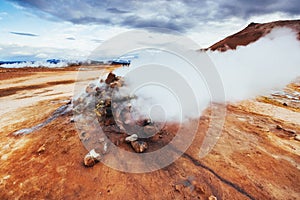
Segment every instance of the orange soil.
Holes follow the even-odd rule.
[[[300,134],[300,113],[286,108],[267,103],[255,101],[247,101],[227,106],[226,120],[221,136],[213,150],[205,157],[200,159],[198,155],[203,138],[208,127],[217,128],[209,124],[211,107],[205,111],[199,121],[199,129],[191,146],[179,159],[169,166],[154,172],[142,174],[132,174],[117,171],[106,166],[100,162],[91,168],[84,168],[83,163],[83,158],[87,152],[80,140],[74,123],[70,123],[71,114],[61,116],[43,128],[31,134],[17,137],[12,135],[11,133],[22,128],[30,127],[43,121],[57,108],[70,98],[70,92],[60,96],[49,95],[47,99],[33,99],[32,94],[38,91],[42,88],[33,88],[22,93],[18,92],[0,97],[0,100],[16,99],[23,97],[35,100],[32,104],[12,108],[2,114],[0,124],[0,144],[1,148],[0,177],[0,199],[128,199],[207,199],[212,195],[220,199],[298,199],[300,195],[300,142],[294,139],[295,134]],[[69,77],[63,80],[75,80],[76,74],[72,72],[58,72],[47,74],[47,82],[57,81],[57,77]],[[16,78],[10,80],[8,91],[19,85],[37,84],[33,83],[22,84],[22,80]],[[51,84],[46,86],[54,95],[60,89]],[[28,78],[38,76],[43,77],[45,72],[34,72],[34,75],[28,75]],[[69,87],[74,84],[70,82],[56,82]],[[177,128],[169,127],[167,131],[171,133]],[[192,131],[186,125],[186,134]],[[5,85],[0,85],[1,90],[5,92]],[[38,79],[38,86],[45,79]],[[34,96],[44,95],[38,93]]]

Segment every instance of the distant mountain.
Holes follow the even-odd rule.
[[[15,64],[28,63],[26,64],[30,63],[33,64],[39,61],[0,61],[0,65],[7,64]],[[61,62],[65,62],[64,60],[54,59],[49,59],[44,62],[52,64],[57,64]]]
[[[47,59],[49,60],[39,61],[20,61],[22,60],[14,61],[0,61],[0,67],[11,68],[11,67],[13,68],[32,67],[61,67],[74,66],[78,66],[84,64],[91,64],[87,61],[68,60],[54,59]]]
[[[130,65],[130,63],[131,61],[127,59],[114,59],[106,61],[102,60],[80,60],[82,61],[76,60],[69,60],[51,59],[47,59],[49,60],[41,61],[0,61],[0,67],[4,67],[2,66],[9,67],[13,67],[14,65],[18,67],[34,66],[47,67],[51,65],[52,67],[56,65],[72,66],[89,65],[100,65],[104,64],[117,65],[126,65],[126,66]]]
[[[27,61],[0,61],[0,65],[7,64],[17,64],[24,63]],[[32,62],[31,61],[31,63],[32,63]]]
[[[210,50],[214,51],[216,50],[221,51],[225,51],[229,49],[236,49],[238,45],[239,46],[246,46],[251,43],[256,41],[260,38],[271,32],[272,28],[283,27],[288,27],[294,30],[298,33],[298,38],[300,41],[300,20],[287,20],[283,21],[278,21],[266,23],[251,23],[244,29],[240,31],[239,32],[227,37],[224,39],[205,49],[203,50]]]

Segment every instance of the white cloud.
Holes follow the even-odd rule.
[[[282,20],[287,20],[300,19],[300,14],[294,15],[289,15],[285,13],[281,12],[274,12],[274,13],[259,15],[255,15],[251,17],[247,20],[248,23],[252,22],[265,23],[273,21]]]
[[[37,58],[46,59],[50,57],[48,54],[44,53],[40,53],[36,55]]]
[[[248,25],[252,21],[260,23],[282,19],[293,19],[300,18],[300,15],[292,15],[285,12],[274,12],[270,14],[260,14],[256,12],[248,18],[241,17],[237,15],[223,13],[227,16],[223,18],[219,17],[220,5],[226,4],[231,5],[230,2],[222,2],[208,1],[200,3],[197,1],[191,1],[187,2],[183,1],[169,2],[164,0],[162,1],[130,1],[114,2],[106,1],[100,2],[96,1],[91,4],[87,2],[80,2],[76,5],[76,9],[67,3],[63,5],[58,1],[32,1],[40,10],[28,3],[23,5],[22,2],[12,4],[17,8],[17,12],[23,13],[18,21],[14,20],[10,23],[2,24],[0,35],[0,45],[16,45],[39,48],[42,54],[44,49],[48,48],[65,49],[69,51],[74,51],[73,55],[87,56],[104,41],[118,34],[133,28],[142,28],[145,26],[155,26],[160,25],[161,27],[181,30],[186,27],[186,33],[181,33],[190,38],[199,44],[199,48],[205,48],[222,39],[240,30]],[[40,37],[26,38],[15,35],[9,34],[12,31],[34,33]],[[52,14],[66,21],[63,21],[57,18],[49,20],[41,11]],[[57,12],[57,5],[61,5],[65,12]],[[82,19],[77,24],[73,24],[71,18]],[[93,21],[98,19],[104,20],[98,23],[93,23]],[[9,13],[3,12],[3,15],[13,15],[13,13]],[[76,38],[76,40],[66,40],[70,37]],[[136,14],[131,12],[136,7]],[[203,9],[199,9],[199,5],[203,5]],[[275,10],[280,6],[276,4]],[[155,12],[151,8],[155,7]],[[243,10],[248,10],[244,7]],[[112,21],[105,21],[108,19]],[[113,26],[114,23],[118,25]],[[224,12],[226,11],[224,6]],[[163,13],[158,15],[157,13]]]
[[[62,23],[54,23],[46,29],[42,30],[36,30],[33,26],[31,32],[39,35],[39,37],[34,37],[26,38],[11,34],[8,32],[0,32],[0,47],[5,48],[8,44],[9,48],[0,56],[3,57],[8,54],[12,54],[14,52],[9,52],[11,47],[23,49],[24,48],[28,51],[32,53],[36,52],[39,53],[44,53],[52,57],[56,56],[56,55],[75,58],[78,56],[78,60],[80,58],[87,57],[94,49],[98,47],[99,43],[94,41],[106,40],[118,34],[125,31],[126,29],[114,27],[107,27],[95,25],[75,25],[68,22]],[[57,49],[59,53],[49,52],[49,49]],[[70,36],[76,38],[76,40],[66,40]],[[24,50],[17,50],[22,51]]]
[[[10,45],[4,44],[0,44],[1,48],[0,49],[0,60],[22,60],[29,61],[42,60],[55,58],[58,59],[84,60],[88,57],[87,56],[86,52],[77,50],[77,49],[56,48],[46,47],[35,47],[23,45],[9,44]]]
[[[3,20],[3,17],[8,15],[8,13],[6,12],[0,12],[0,20]]]
[[[16,50],[18,51],[12,51],[11,54],[14,55],[27,56],[32,55],[30,52],[26,51]]]

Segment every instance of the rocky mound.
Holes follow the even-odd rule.
[[[229,49],[236,49],[238,45],[239,46],[246,46],[251,43],[256,41],[260,38],[271,32],[273,28],[283,27],[287,27],[292,29],[298,33],[298,38],[300,41],[300,20],[287,20],[283,21],[278,21],[267,23],[251,23],[244,29],[230,36],[229,36],[222,40],[203,50],[210,50],[214,51],[216,50],[221,51],[225,51]]]
[[[74,106],[75,120],[80,131],[81,131],[80,138],[86,147],[90,150],[84,159],[84,165],[88,167],[92,166],[112,152],[111,146],[116,146],[127,151],[138,153],[149,152],[153,152],[167,144],[171,141],[175,134],[170,134],[163,128],[164,124],[160,122],[155,122],[150,119],[139,114],[139,111],[131,105],[131,100],[139,97],[121,94],[119,91],[122,87],[126,87],[126,84],[123,78],[110,72],[105,80],[100,79],[100,83],[88,85],[84,93],[77,99],[73,101]],[[93,124],[94,118],[98,121],[92,129],[90,126],[86,127],[86,124]]]

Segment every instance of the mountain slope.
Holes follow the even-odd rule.
[[[216,50],[221,51],[225,51],[229,49],[236,49],[238,45],[239,46],[246,46],[251,43],[256,41],[260,38],[271,32],[273,28],[283,27],[287,27],[292,29],[298,33],[298,38],[300,41],[300,20],[287,20],[283,21],[278,21],[267,23],[250,23],[247,27],[240,31],[230,36],[229,36],[222,40],[205,49],[206,50],[210,50],[214,51]]]

